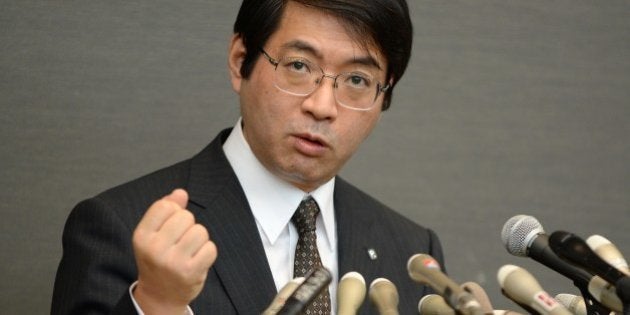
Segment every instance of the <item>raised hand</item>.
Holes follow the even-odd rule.
[[[184,314],[187,306],[200,292],[203,287],[209,269],[217,258],[217,250],[215,244],[210,240],[206,228],[196,223],[193,214],[186,209],[188,194],[182,189],[176,189],[170,194],[152,204],[143,217],[134,232],[133,237],[133,244],[135,257],[138,269],[138,283],[133,293],[135,299],[145,314]]]

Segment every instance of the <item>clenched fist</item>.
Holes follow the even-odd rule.
[[[187,305],[198,295],[203,287],[209,269],[217,257],[217,250],[215,245],[209,238],[207,230],[201,225],[195,223],[195,219],[192,213],[185,209],[189,198],[185,190],[177,189],[170,194],[152,204],[143,217],[134,232],[133,237],[133,244],[135,257],[138,269],[138,283],[133,293],[135,299],[145,314],[183,314],[186,310]]]

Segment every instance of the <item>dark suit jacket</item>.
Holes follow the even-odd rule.
[[[207,229],[219,252],[217,260],[209,272],[205,286],[200,294],[190,305],[196,314],[260,314],[275,296],[276,290],[256,224],[243,191],[221,148],[230,131],[225,129],[211,144],[194,157],[107,191],[95,197],[79,203],[71,213],[66,223],[63,235],[63,256],[56,275],[51,314],[135,314],[127,289],[138,278],[131,242],[133,231],[148,207],[155,201],[177,188],[185,188],[189,194],[188,208]],[[428,253],[443,263],[440,243],[432,231],[419,226],[396,213],[343,180],[337,177],[334,197],[338,234],[339,276],[355,270],[364,276],[367,284],[379,276],[389,279],[398,287],[401,314],[416,314],[418,299],[427,293],[427,288],[411,281],[405,268],[408,258],[415,253]],[[376,310],[366,299],[360,314],[376,314]],[[374,261],[368,256],[367,249],[374,249],[378,256]]]

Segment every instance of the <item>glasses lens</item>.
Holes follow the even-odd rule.
[[[347,107],[358,109],[368,109],[372,107],[376,98],[377,88],[377,84],[371,75],[365,73],[355,72],[350,73],[345,73],[338,76],[336,94],[338,102]]]
[[[317,89],[324,74],[319,66],[303,58],[290,57],[286,57],[279,60],[275,72],[274,84],[279,89],[289,94],[300,96],[306,96]],[[342,73],[336,77],[335,92],[335,96],[338,103],[345,107],[358,110],[368,110],[374,106],[378,91],[379,84],[375,81],[373,76],[365,72],[355,71],[356,72]],[[327,74],[326,77],[331,78]]]
[[[317,87],[318,81],[321,76],[321,72],[317,66],[305,59],[297,58],[284,58],[280,60],[275,72],[275,82],[277,87],[282,90],[291,94],[298,95],[308,95]]]

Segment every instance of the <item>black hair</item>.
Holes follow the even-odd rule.
[[[340,19],[348,31],[363,45],[373,45],[379,49],[387,61],[386,84],[393,78],[392,86],[385,93],[382,110],[388,109],[391,103],[392,91],[394,86],[402,76],[407,66],[410,56],[412,47],[413,31],[406,0],[243,0],[234,27],[234,33],[239,34],[243,40],[246,50],[246,55],[240,70],[242,77],[247,79],[253,70],[254,65],[260,54],[260,50],[269,38],[277,29],[288,1],[292,1],[321,10]]]

